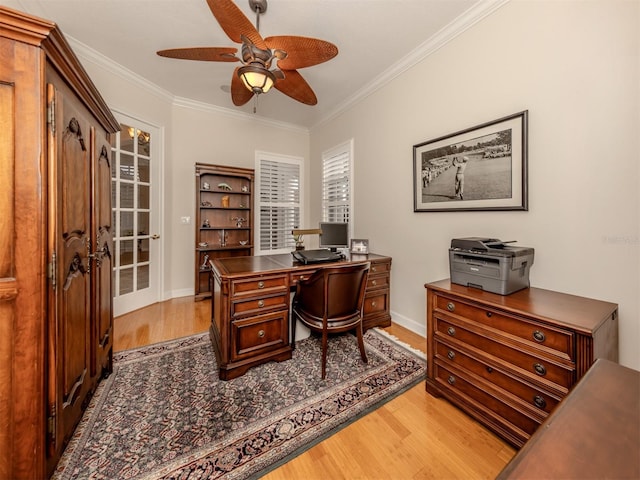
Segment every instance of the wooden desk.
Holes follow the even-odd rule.
[[[348,258],[339,262],[305,265],[295,262],[290,254],[236,257],[214,259],[212,270],[212,318],[210,330],[210,337],[215,350],[221,379],[226,380],[238,377],[254,366],[271,361],[283,361],[291,358],[292,352],[289,323],[290,294],[300,278],[306,278],[318,269],[337,264],[369,261],[371,265],[365,296],[363,326],[364,330],[376,326],[387,326],[391,325],[390,306],[390,280],[391,258],[377,254],[361,255],[353,254]]]
[[[498,480],[513,479],[550,479],[554,478],[571,479],[640,479],[640,372],[619,365],[608,360],[598,359],[583,378],[498,476]]]

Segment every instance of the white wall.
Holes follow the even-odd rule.
[[[309,132],[305,130],[266,124],[245,115],[236,115],[222,114],[212,109],[175,106],[173,110],[171,130],[174,139],[171,166],[171,174],[167,179],[167,184],[174,193],[173,200],[167,207],[165,217],[174,236],[173,247],[170,256],[172,276],[170,284],[175,297],[177,293],[194,294],[195,233],[194,225],[183,226],[180,222],[181,215],[195,217],[195,173],[194,166],[196,162],[250,168],[255,168],[255,154],[256,150],[304,158],[308,163],[309,155]],[[256,226],[258,219],[257,214],[254,219]],[[191,290],[184,292],[186,286]],[[305,173],[310,169],[305,166]]]
[[[311,134],[311,178],[320,177],[322,151],[353,137],[355,146],[355,237],[370,239],[371,251],[393,256],[391,306],[394,319],[424,334],[426,312],[424,283],[448,277],[448,247],[452,238],[470,236],[495,237],[535,248],[535,260],[529,277],[533,286],[619,303],[620,362],[640,370],[639,249],[639,112],[640,4],[636,1],[603,0],[589,1],[513,1],[484,19],[419,64],[332,121],[313,128]],[[529,110],[529,212],[413,212],[412,145],[524,110]],[[313,203],[311,220],[320,219],[320,203]],[[320,183],[311,184],[313,199],[320,199]]]

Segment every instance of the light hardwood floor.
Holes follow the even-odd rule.
[[[324,479],[493,479],[516,453],[513,448],[446,401],[425,393],[425,383],[421,383],[369,414],[336,433],[294,459],[263,477],[267,480]],[[159,303],[114,319],[114,350],[119,351],[208,331],[210,317],[210,301],[195,302],[193,297],[183,297]],[[394,324],[385,330],[407,344],[424,352],[426,344],[423,337]]]

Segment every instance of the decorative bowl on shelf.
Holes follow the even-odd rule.
[[[243,246],[247,244],[249,242],[247,241],[239,241],[240,245],[244,245]]]
[[[208,245],[208,243],[206,242],[200,242],[198,245],[201,247],[207,247]]]

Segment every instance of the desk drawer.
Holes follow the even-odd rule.
[[[390,273],[391,267],[391,261],[389,260],[379,261],[371,261],[369,273],[371,275]]]
[[[283,294],[277,294],[269,296],[265,295],[265,296],[243,299],[232,300],[231,307],[231,317],[234,318],[250,315],[260,315],[275,310],[288,310],[289,306],[289,292],[287,291]]]
[[[380,313],[388,312],[389,308],[389,291],[377,291],[370,294],[365,294],[363,309],[364,316],[370,315],[374,315]]]
[[[231,338],[232,342],[231,355],[233,360],[239,360],[247,357],[251,357],[286,345],[288,337],[288,311],[282,311],[233,321],[232,326]]]
[[[459,316],[517,337],[528,342],[533,345],[537,345],[564,359],[573,359],[574,334],[570,331],[564,330],[545,325],[525,318],[508,316],[499,311],[483,307],[467,304],[456,299],[439,296],[437,298],[436,308],[454,315]]]
[[[247,279],[236,279],[231,282],[231,297],[251,295],[265,295],[265,294],[288,290],[287,275],[280,275],[278,276],[273,276],[255,277]]]
[[[367,282],[367,290],[371,290],[383,288],[388,290],[390,286],[390,276],[388,273],[383,275],[369,275]]]
[[[545,357],[536,352],[535,354],[516,344],[508,343],[498,336],[493,337],[476,325],[464,322],[456,322],[445,320],[436,316],[435,335],[449,339],[449,343],[456,344],[460,342],[495,358],[502,359],[506,368],[517,371],[521,374],[525,374],[529,380],[555,390],[560,394],[565,395],[572,384],[575,368],[570,364],[564,364],[551,357]]]
[[[318,269],[312,269],[314,270],[310,270],[302,271],[303,272],[298,271],[291,273],[290,277],[291,285],[294,286],[301,280],[305,280],[309,278]]]

